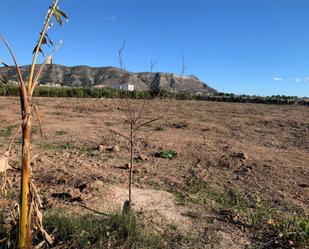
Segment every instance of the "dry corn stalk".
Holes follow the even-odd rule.
[[[31,222],[32,218],[32,209],[34,205],[35,213],[37,217],[42,214],[37,211],[38,205],[38,199],[31,189],[34,190],[31,180],[31,169],[30,165],[31,157],[31,137],[32,117],[33,111],[37,116],[40,124],[40,118],[38,114],[37,109],[32,102],[32,97],[34,90],[38,84],[41,75],[46,64],[50,61],[53,54],[56,50],[58,46],[52,52],[50,56],[46,57],[42,49],[42,45],[47,44],[54,45],[46,32],[54,25],[51,21],[53,16],[61,26],[63,23],[63,18],[67,19],[68,18],[66,14],[58,8],[58,0],[54,0],[48,10],[38,42],[33,51],[33,58],[28,83],[25,82],[15,56],[9,44],[2,34],[0,34],[2,39],[10,53],[15,65],[18,76],[22,122],[22,166],[21,183],[20,206],[19,229],[19,238],[18,247],[21,249],[27,249],[32,247],[32,226]],[[35,73],[36,64],[39,52],[41,52],[46,59]],[[1,60],[0,62],[5,66],[9,66]],[[38,217],[39,221],[41,221],[41,217]],[[44,231],[40,229],[42,232],[44,235]]]

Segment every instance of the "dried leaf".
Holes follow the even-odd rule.
[[[56,9],[53,13],[53,17],[54,16],[56,20],[59,24],[61,27],[63,24],[63,20],[62,22],[61,16],[57,10]]]
[[[7,171],[5,170],[11,169],[11,167],[8,162],[8,158],[7,156],[3,156],[1,157],[0,158],[0,173],[4,173]]]
[[[61,10],[57,7],[57,11],[58,11],[60,15],[66,19],[70,19],[69,18],[66,13]]]
[[[47,40],[45,36],[42,38],[42,44],[47,44]]]
[[[59,24],[60,25],[61,25],[62,27],[63,23],[62,17],[66,19],[68,19],[68,16],[64,13],[66,12],[61,11],[58,7],[55,9],[54,10],[53,15]]]
[[[42,150],[43,140],[43,135],[42,124],[42,120],[37,106],[35,105],[33,105],[33,108],[37,117],[39,123],[40,135],[40,147]]]
[[[51,39],[50,38],[46,32],[44,36],[42,39],[42,44],[45,44],[49,46],[49,44],[53,45],[53,43]],[[42,35],[42,33],[39,34]]]
[[[45,58],[45,53],[44,52],[41,48],[40,46],[39,49],[39,53],[40,51]],[[33,51],[33,54],[36,52],[38,45],[36,45]]]
[[[27,97],[26,88],[21,72],[20,67],[18,65],[15,55],[12,50],[9,44],[3,35],[0,32],[0,36],[2,40],[5,44],[10,53],[15,65],[16,69],[19,79],[19,85],[21,93],[21,95],[25,100]]]
[[[40,210],[39,209],[42,204],[36,188],[34,184],[31,181],[31,190],[33,209],[34,213],[35,223],[38,229],[41,233],[45,240],[50,244],[54,243],[52,238],[46,231],[43,226],[43,216]]]
[[[2,65],[8,68],[9,68],[11,67],[7,64],[3,62],[1,62]]]
[[[0,63],[6,67],[9,68],[11,67],[7,64],[0,58]]]
[[[46,32],[45,36],[48,42],[53,46],[54,45],[51,39]]]

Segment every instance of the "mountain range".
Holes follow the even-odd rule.
[[[100,67],[78,66],[71,66],[73,67],[55,64],[47,65],[39,81],[40,85],[78,87],[117,87],[126,84],[130,84],[134,86],[134,89],[143,91],[158,88],[163,89],[169,92],[173,92],[175,90],[178,92],[201,93],[216,93],[217,91],[198,79],[195,75],[183,76],[171,73],[149,72],[133,73],[135,72],[124,71],[115,67]],[[0,73],[8,82],[17,83],[17,76],[15,67],[0,67]],[[24,79],[27,79],[31,67],[29,66],[22,66],[21,71]]]

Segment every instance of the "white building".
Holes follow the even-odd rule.
[[[130,91],[134,91],[134,85],[126,83],[122,84],[119,84],[114,86],[114,88],[121,90]]]

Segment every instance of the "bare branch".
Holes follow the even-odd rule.
[[[137,122],[143,115],[146,108],[145,109],[146,105],[146,100],[145,98],[141,108],[140,109],[140,110],[136,117],[134,121]]]
[[[119,62],[121,70],[123,70],[125,73],[125,69],[122,57],[122,54],[126,44],[126,40],[124,40],[122,45],[120,49],[118,51]]]
[[[125,135],[122,134],[112,129],[110,129],[110,133],[111,132],[124,138],[128,140],[129,142],[130,140],[130,138]]]
[[[124,100],[120,101],[120,104],[123,111],[129,123],[132,123],[134,119],[133,114],[132,108],[133,110],[132,104],[128,96],[126,96],[126,98]]]
[[[0,63],[4,65],[5,67],[9,68],[11,67],[7,64],[0,58]]]
[[[187,66],[185,64],[185,58],[183,53],[182,58],[182,65],[181,76],[183,77],[185,73],[185,71],[187,68]]]
[[[1,38],[5,44],[10,53],[15,65],[16,69],[19,79],[19,84],[21,95],[25,101],[27,98],[27,93],[23,78],[15,56],[9,44],[5,38],[2,34],[1,32],[0,34]]]
[[[151,72],[153,72],[153,69],[156,64],[157,64],[158,60],[158,57],[155,61],[151,60],[150,67]]]
[[[163,114],[158,117],[147,121],[141,124],[134,128],[134,131],[136,131],[142,127],[154,122],[159,120],[163,118],[166,114],[168,109],[163,113]]]

